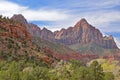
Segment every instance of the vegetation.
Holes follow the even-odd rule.
[[[108,60],[108,59],[96,59],[96,60],[99,64],[101,64],[101,66],[103,68],[103,70],[105,73],[104,73],[105,74],[105,77],[104,78],[106,80],[108,79],[108,80],[114,80],[115,79],[115,80],[120,80],[120,65],[119,65],[119,61],[118,60]],[[89,66],[94,60],[93,60],[88,63]],[[109,78],[108,77],[109,76]],[[107,79],[106,78],[107,78]],[[110,78],[110,79],[109,79]]]
[[[112,73],[108,72],[103,72],[103,70],[100,64],[96,61],[95,61],[88,67],[84,65],[79,61],[68,61],[70,62],[62,61],[62,60],[58,62],[54,65],[54,68],[53,66],[49,67],[45,65],[39,65],[43,63],[41,62],[38,63],[40,64],[34,64],[36,63],[28,61],[26,62],[25,60],[21,60],[19,61],[10,61],[12,62],[4,61],[0,61],[0,80],[9,80],[7,79],[12,80],[114,80],[114,75]]]
[[[34,37],[32,40],[34,44],[38,45],[40,47],[44,47],[48,48],[57,53],[64,53],[62,54],[70,53],[68,54],[72,53],[76,53],[77,52],[69,48],[64,45],[56,43],[53,43],[52,41],[52,43],[48,41],[42,39],[38,37]]]
[[[70,45],[69,47],[74,50],[77,51],[78,51],[85,54],[86,53],[95,54],[102,55],[106,55],[116,53],[117,49],[111,49],[103,48],[92,42],[84,45],[80,44],[78,44]],[[81,45],[82,45],[82,46],[81,47]]]

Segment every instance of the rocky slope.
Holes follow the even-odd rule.
[[[31,36],[29,32],[27,31],[25,26],[24,25],[14,21],[6,18],[4,16],[3,20],[1,17],[0,22],[0,31],[1,29],[0,36],[3,37],[1,36],[5,37],[3,36],[10,37],[14,37],[20,39],[30,40],[31,38]]]
[[[37,50],[41,49],[36,46],[37,45],[32,44],[31,39],[32,39],[31,35],[27,30],[25,26],[25,25],[22,24],[18,22],[14,21],[11,19],[4,17],[0,17],[0,59],[16,60],[19,60],[29,58],[29,59],[33,57],[35,58],[39,57],[40,58],[39,56],[42,54],[40,53],[42,52],[38,51]],[[38,54],[39,52],[40,54]]]

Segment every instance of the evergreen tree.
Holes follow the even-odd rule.
[[[94,62],[90,65],[90,69],[92,80],[103,80],[104,76],[103,68],[101,67],[101,63],[100,65],[97,61],[92,61]]]

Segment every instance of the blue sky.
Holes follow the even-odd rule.
[[[120,0],[0,0],[0,14],[11,17],[14,14],[23,14],[28,21],[36,24],[41,28],[46,27],[52,31],[59,30],[62,28],[67,28],[70,26],[74,26],[74,24],[82,18],[86,18],[87,21],[94,26],[99,29],[104,34],[109,35],[113,35],[115,38],[115,40],[120,47]]]

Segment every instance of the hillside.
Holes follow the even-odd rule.
[[[55,43],[52,43],[46,40],[42,39],[39,37],[33,37],[32,39],[33,43],[34,43],[40,47],[44,47],[48,48],[56,53],[63,54],[70,53],[68,54],[74,53],[78,53],[73,50],[69,48],[64,45],[57,43],[53,42]]]
[[[91,42],[87,44],[83,44],[85,45],[79,43],[79,44],[68,45],[70,46],[68,47],[76,51],[80,52],[84,54],[95,54],[98,55],[96,54],[100,55],[104,55],[102,56],[106,55],[110,55],[113,54],[114,55],[120,52],[120,50],[118,49],[110,49],[101,47],[96,44],[96,43]],[[82,46],[81,47],[81,45],[82,45]]]
[[[15,61],[23,60],[28,61],[35,61],[37,63],[41,61],[42,62],[43,62],[47,63],[44,59],[47,58],[48,58],[50,62],[47,62],[49,63],[50,63],[54,60],[56,60],[52,57],[51,57],[44,53],[45,50],[41,50],[43,49],[37,46],[38,45],[33,44],[31,35],[30,34],[27,30],[25,26],[18,22],[16,22],[8,18],[4,17],[1,16],[0,19],[0,60]]]

